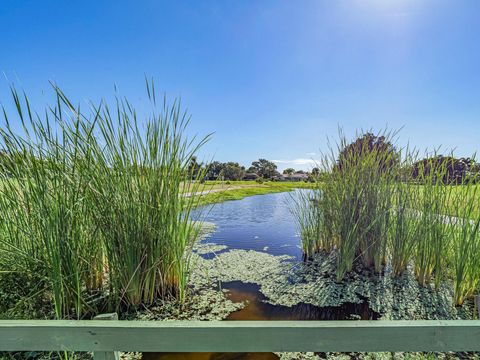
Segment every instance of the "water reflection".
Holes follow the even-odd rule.
[[[301,303],[291,307],[274,305],[264,302],[265,298],[256,284],[247,284],[237,281],[222,284],[222,288],[230,290],[228,296],[233,302],[248,301],[247,307],[231,314],[226,320],[346,320],[350,319],[367,320],[375,320],[379,318],[379,314],[370,309],[367,302],[362,302],[361,304],[347,303],[337,307],[317,307],[310,304]]]

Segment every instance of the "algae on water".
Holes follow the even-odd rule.
[[[468,307],[454,308],[451,288],[445,284],[438,290],[418,285],[411,271],[407,271],[405,275],[398,279],[392,278],[388,272],[382,275],[378,275],[362,270],[359,265],[340,283],[335,282],[335,254],[317,254],[313,260],[308,262],[296,262],[288,255],[274,256],[263,252],[231,249],[219,254],[212,259],[204,259],[197,255],[194,260],[196,266],[190,280],[194,287],[208,287],[222,282],[239,281],[257,284],[268,302],[274,305],[291,306],[304,303],[320,307],[337,306],[347,303],[361,303],[367,299],[372,310],[381,314],[382,319],[451,319],[468,318],[472,316]]]

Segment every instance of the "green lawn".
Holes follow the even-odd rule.
[[[480,214],[480,185],[474,185],[468,186],[460,185],[456,186],[452,185],[445,187],[443,193],[446,198],[447,196],[446,207],[444,214],[447,215],[454,216],[462,214],[462,206],[464,207],[470,203],[469,199],[476,199],[476,204],[470,213],[471,218],[477,218]],[[423,192],[423,185],[411,185],[412,192],[418,197],[421,197]]]
[[[230,200],[239,200],[249,196],[288,191],[299,188],[312,188],[313,184],[302,182],[265,182],[260,184],[254,181],[230,181],[229,183],[216,181],[207,181],[205,185],[205,191],[200,200],[200,204],[203,205],[217,203]]]

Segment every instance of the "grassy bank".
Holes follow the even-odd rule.
[[[205,189],[199,200],[199,205],[207,205],[232,200],[239,200],[249,196],[290,191],[301,188],[312,188],[312,184],[303,182],[265,182],[260,184],[253,181],[233,181],[229,183],[217,182],[210,181],[205,184]]]

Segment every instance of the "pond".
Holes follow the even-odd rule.
[[[301,241],[297,231],[294,218],[290,210],[292,199],[292,193],[276,193],[248,197],[241,200],[224,202],[211,207],[200,209],[192,214],[193,218],[202,211],[202,220],[216,224],[215,232],[204,241],[210,243],[227,246],[225,249],[212,253],[202,254],[201,257],[209,259],[232,249],[251,250],[276,256],[287,255],[291,257],[290,261],[297,263],[302,261]],[[258,285],[239,281],[229,281],[220,284],[221,288],[228,290],[227,297],[234,302],[246,302],[246,307],[229,315],[228,320],[341,320],[349,318],[354,315],[359,319],[378,319],[378,314],[370,310],[366,301],[362,303],[345,303],[337,307],[319,307],[309,304],[302,303],[292,306],[285,306],[273,305],[264,301],[266,297],[259,290]],[[275,354],[226,354],[211,353],[183,354],[165,354],[144,354],[144,359],[279,359]]]

